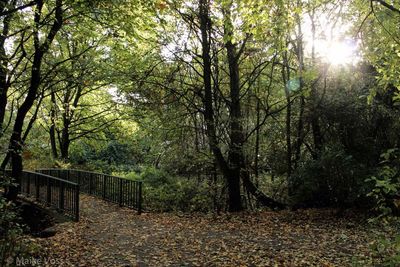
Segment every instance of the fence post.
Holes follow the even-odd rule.
[[[120,177],[119,179],[119,204],[120,208],[122,206],[123,196],[123,192],[122,188],[123,184],[123,181]]]
[[[18,193],[22,193],[22,194],[26,193],[24,191],[24,185],[25,179],[23,171],[20,175],[20,179],[18,184],[19,188],[19,189]]]
[[[30,185],[31,175],[29,174],[27,174],[28,179],[27,180],[27,187],[26,192],[27,196],[30,196]]]
[[[64,187],[64,183],[62,182],[60,182],[59,195],[59,208],[60,210],[64,210],[64,194],[65,192]]]
[[[102,198],[105,199],[106,195],[106,180],[107,176],[103,175],[102,174],[103,178],[103,189]]]
[[[50,205],[51,203],[51,188],[50,181],[50,177],[47,177],[47,204]]]
[[[72,175],[74,176],[76,181],[75,182],[79,185],[81,185],[81,176],[79,171],[79,175],[74,174],[76,175]]]
[[[138,195],[139,193],[137,206],[138,214],[140,215],[142,211],[142,182],[138,182]]]
[[[36,200],[39,200],[40,184],[39,186],[39,175],[37,174],[35,174],[35,196]]]
[[[89,195],[92,195],[92,174],[90,173],[88,173],[89,177]],[[79,171],[79,175],[82,175],[80,173]],[[86,176],[85,178],[87,178]]]
[[[79,195],[80,187],[78,183],[75,187],[75,221],[79,221]]]

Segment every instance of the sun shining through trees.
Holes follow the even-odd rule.
[[[0,5],[0,188],[0,267],[15,266],[19,256],[37,256],[44,262],[61,260],[60,266],[400,266],[400,217],[400,0],[79,0],[1,0]],[[64,219],[46,212],[28,212],[51,206],[60,212],[82,218],[79,223],[65,223]],[[123,208],[124,204],[144,211],[140,216]],[[62,224],[44,230],[59,218]],[[367,225],[368,216],[379,216],[371,221],[375,224]],[[98,196],[113,203],[102,203]],[[45,204],[32,209],[41,201]]]
[[[354,65],[361,61],[359,42],[350,32],[353,26],[351,22],[343,19],[341,13],[345,7],[340,7],[334,6],[330,9],[324,10],[317,14],[313,14],[307,13],[303,15],[303,23],[302,25],[304,33],[303,38],[304,38],[306,55],[311,58],[314,51],[314,57],[320,59],[322,63],[325,63],[331,66],[337,66]]]
[[[334,66],[343,65],[352,65],[357,63],[360,59],[358,55],[357,43],[353,40],[331,41],[330,42],[321,40],[315,43],[315,47],[316,51],[321,57],[322,61],[327,61],[325,62]]]

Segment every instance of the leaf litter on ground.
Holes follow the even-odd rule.
[[[78,223],[68,222],[57,225],[58,233],[50,238],[37,240],[44,249],[46,257],[61,260],[61,266],[351,266],[357,260],[368,259],[371,255],[369,247],[376,237],[373,233],[380,232],[379,228],[371,232],[371,227],[364,218],[352,213],[339,217],[335,215],[336,211],[332,209],[316,209],[274,212],[275,211],[247,212],[235,214],[185,214],[163,213],[144,213],[140,215],[131,210],[84,195],[81,199],[81,219]]]

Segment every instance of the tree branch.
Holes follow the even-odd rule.
[[[388,3],[382,0],[371,0],[371,2],[376,2],[380,4],[390,10],[399,14],[400,14],[400,9],[399,9]]]
[[[28,7],[30,7],[36,4],[36,1],[32,1],[24,5],[10,9],[10,10],[3,11],[0,13],[0,17],[5,16],[10,14],[24,9]]]

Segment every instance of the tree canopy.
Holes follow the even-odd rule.
[[[50,164],[88,164],[94,168],[104,168],[101,162],[114,162],[115,166],[101,171],[120,172],[119,164],[132,163],[123,168],[137,172],[150,166],[165,171],[170,175],[207,182],[212,187],[219,206],[235,211],[256,204],[279,208],[300,203],[315,205],[353,205],[369,188],[364,181],[380,169],[381,153],[397,150],[398,48],[398,5],[383,1],[268,1],[160,1],[59,1],[5,1],[1,7],[2,31],[1,40],[1,85],[0,116],[4,156],[3,167],[10,163],[16,178],[22,169],[22,158],[26,157],[28,166],[35,157],[43,158]],[[118,153],[129,153],[128,161]]]
[[[158,211],[239,211],[266,208],[274,210],[305,207],[365,208],[374,210],[385,216],[398,213],[400,126],[399,120],[400,58],[400,5],[399,1],[367,0],[348,1],[342,0],[125,0],[102,1],[38,0],[7,0],[0,3],[0,130],[2,169],[11,168],[14,183],[6,186],[5,195],[10,200],[17,200],[22,169],[32,170],[47,167],[86,169],[145,181],[147,208]]]

